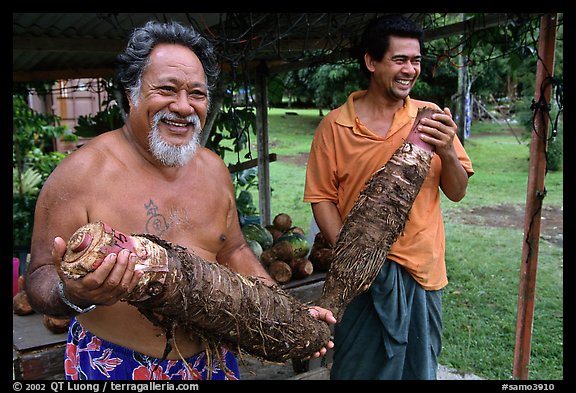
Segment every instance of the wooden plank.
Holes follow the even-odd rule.
[[[249,168],[256,167],[258,164],[258,159],[256,158],[257,159],[252,159],[241,163],[235,164],[230,164],[228,165],[228,169],[230,173],[234,173],[242,171]],[[277,154],[275,153],[270,153],[268,156],[268,160],[269,162],[273,162],[277,160]]]
[[[13,314],[13,371],[15,379],[30,380],[51,380],[64,379],[64,353],[66,346],[67,333],[55,334],[44,327],[42,320],[43,316],[42,314],[35,313],[30,315],[20,316]]]
[[[35,313],[30,315],[20,316],[13,314],[13,343],[15,350],[22,352],[42,348],[48,346],[65,343],[67,338],[67,333],[55,334],[45,328],[42,322],[43,315],[41,314]]]
[[[320,281],[324,281],[326,274],[325,272],[314,272],[309,276],[305,278],[296,280],[292,280],[282,285],[283,290],[284,289],[289,289],[299,287],[305,285],[311,284]]]
[[[281,287],[304,303],[312,304],[318,301],[320,297],[324,283],[326,273],[322,272],[317,272],[303,279],[297,280],[293,280],[283,285]]]
[[[458,35],[470,35],[477,32],[512,22],[526,23],[524,19],[533,18],[539,15],[535,13],[522,14],[494,13],[483,13],[479,15],[463,21],[437,28],[426,30],[424,34],[424,40],[428,42]]]
[[[306,304],[312,304],[317,303],[319,299],[324,285],[324,281],[317,282],[294,288],[286,290],[302,302]]]

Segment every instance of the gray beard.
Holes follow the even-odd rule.
[[[149,148],[154,157],[168,167],[181,167],[187,164],[195,155],[200,144],[199,140],[200,134],[200,120],[196,114],[188,116],[186,119],[187,122],[192,124],[194,128],[192,138],[186,145],[172,145],[163,140],[158,129],[158,124],[163,119],[174,120],[179,117],[173,113],[159,112],[154,116],[151,130],[148,137],[149,144]]]

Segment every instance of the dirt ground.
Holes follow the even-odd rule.
[[[520,229],[524,228],[525,213],[523,205],[502,204],[494,206],[484,206],[470,209],[467,211],[457,213],[460,215],[459,221],[467,224],[500,227],[506,227]],[[543,206],[541,216],[540,234],[541,238],[563,248],[563,208]]]
[[[459,220],[464,223],[474,225],[481,225],[499,227],[507,227],[520,229],[524,229],[524,215],[525,213],[523,205],[502,204],[495,206],[485,206],[471,209],[463,212],[459,212]],[[563,208],[559,208],[543,206],[541,217],[541,224],[540,233],[542,238],[560,247],[563,247]],[[279,160],[297,165],[307,165],[308,153],[303,153],[298,155],[279,157]]]
[[[320,366],[316,366],[308,372],[298,374],[294,372],[291,362],[287,362],[284,364],[275,364],[264,362],[249,356],[244,356],[240,363],[241,380],[329,380],[329,365]],[[472,374],[462,373],[456,370],[439,365],[437,376],[437,380],[481,380],[482,378]]]

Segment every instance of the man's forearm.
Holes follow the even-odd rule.
[[[326,239],[333,246],[335,245],[342,225],[342,221],[338,210],[335,204],[331,202],[325,201],[312,204],[312,209],[316,223]]]

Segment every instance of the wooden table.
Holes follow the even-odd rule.
[[[313,304],[319,300],[323,285],[326,273],[320,272],[319,273],[315,273],[303,279],[289,281],[289,282],[282,285],[281,287],[286,290],[304,303]]]
[[[20,316],[13,314],[13,367],[14,379],[23,380],[53,380],[64,379],[64,371],[63,367],[64,359],[64,353],[66,345],[67,333],[57,334],[53,333],[44,327],[41,314],[34,313],[26,316]]]

